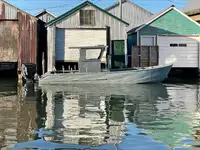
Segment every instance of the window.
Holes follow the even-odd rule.
[[[187,44],[179,44],[179,47],[187,47]]]
[[[94,26],[95,24],[95,11],[93,10],[80,10],[80,25],[87,25]]]
[[[171,46],[169,47],[178,47],[178,44],[173,43],[169,45]]]
[[[175,43],[171,43],[170,46],[171,47],[187,47],[187,44],[180,43],[180,44]]]

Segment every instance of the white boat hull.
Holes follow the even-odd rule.
[[[47,73],[42,76],[43,77],[39,79],[39,85],[50,84],[60,84],[58,85],[67,84],[132,84],[149,83],[162,82],[168,75],[172,67],[172,65],[169,65],[165,66],[159,66],[149,67],[137,69],[136,70],[132,69],[123,70],[94,73],[57,73],[53,74]]]

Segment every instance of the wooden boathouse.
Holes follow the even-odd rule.
[[[79,58],[79,51],[76,49],[69,49],[69,47],[107,45],[108,47],[107,51],[102,58],[102,67],[105,67],[106,63],[113,68],[122,67],[127,65],[127,41],[127,33],[129,26],[136,23],[141,23],[151,15],[151,13],[130,2],[127,0],[119,5],[123,8],[121,12],[121,16],[116,14],[116,10],[120,8],[119,6],[115,4],[105,10],[99,7],[88,1],[86,1],[69,11],[51,21],[47,23],[48,37],[48,71],[51,71],[54,67],[58,70],[62,69],[62,65],[67,71],[69,68],[78,69],[77,63]],[[131,16],[135,16],[135,18],[141,18],[134,22],[129,23]],[[106,62],[106,53],[111,57],[111,62]],[[91,54],[90,57],[92,57],[96,54]],[[128,19],[124,17],[128,15]],[[127,19],[127,21],[123,20]]]
[[[4,71],[7,70],[13,70],[14,68],[14,72],[11,72],[17,74],[17,70],[18,70],[19,76],[20,79],[21,69],[22,64],[28,64],[35,65],[36,69],[36,70],[40,75],[41,73],[41,65],[37,64],[42,61],[37,57],[45,47],[46,43],[43,41],[39,43],[39,41],[44,39],[40,39],[40,33],[44,28],[44,24],[41,24],[41,20],[40,22],[36,17],[31,15],[12,5],[2,0],[0,2],[0,40],[0,70]]]
[[[115,16],[101,8],[88,1],[85,1],[76,7],[60,16],[51,21],[47,23],[48,49],[48,71],[52,71],[55,68],[60,71],[63,65],[67,71],[68,67],[75,69],[79,68],[77,66],[79,58],[79,49],[71,49],[68,47],[92,46],[101,45],[108,46],[107,54],[113,54],[113,46],[117,52],[124,58],[124,53],[126,50],[126,34],[127,30],[126,29],[129,24],[121,19]],[[106,52],[105,52],[102,59],[102,66],[106,64],[106,56]],[[95,57],[98,51],[94,51],[94,53],[91,52],[88,57]],[[112,45],[112,41],[118,41],[118,46]]]

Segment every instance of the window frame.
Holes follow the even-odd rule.
[[[96,24],[95,19],[95,10],[90,9],[88,10],[79,10],[79,16],[80,26],[95,26],[95,22]],[[88,17],[87,15],[88,13]]]

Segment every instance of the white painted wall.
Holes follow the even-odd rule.
[[[158,40],[159,52],[159,64],[166,64],[173,63],[173,67],[179,67],[183,68],[186,67],[193,68],[197,68],[198,66],[198,41],[199,43],[198,38],[192,37],[174,36],[158,36]],[[171,47],[170,44],[187,44],[187,47],[181,47],[179,46],[175,47]]]

